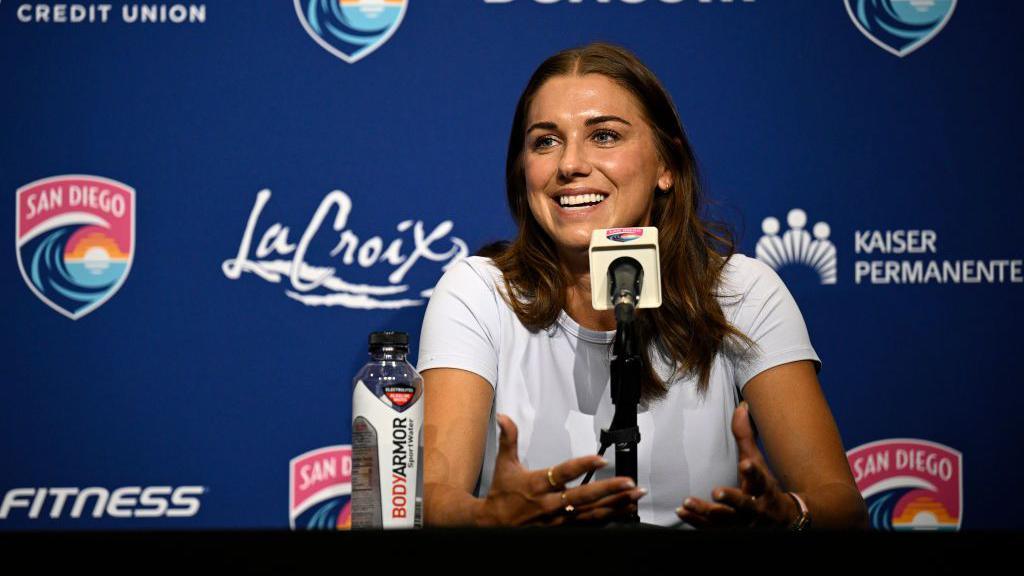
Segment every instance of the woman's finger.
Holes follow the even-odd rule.
[[[584,504],[576,507],[578,511],[590,510],[606,508],[611,509],[623,508],[632,506],[647,494],[647,490],[643,488],[636,488],[631,490],[615,493],[588,504]]]
[[[542,498],[543,508],[547,514],[558,514],[563,511],[575,512],[577,508],[588,509],[593,503],[606,497],[631,490],[635,487],[631,479],[618,477],[589,484],[557,493],[549,493]]]
[[[736,440],[740,459],[755,457],[761,453],[757,445],[757,436],[754,430],[748,402],[744,401],[739,404],[734,412],[731,426],[733,435]]]
[[[532,471],[531,486],[535,493],[538,493],[563,490],[566,483],[571,481],[593,470],[597,470],[608,465],[607,460],[595,455],[571,459],[547,469]]]
[[[510,417],[504,414],[497,414],[496,419],[500,429],[499,444],[499,450],[497,455],[497,459],[502,460],[507,460],[514,463],[519,463],[517,447],[518,435],[517,427]]]
[[[740,461],[739,466],[739,471],[742,479],[741,488],[748,494],[759,496],[765,493],[767,489],[768,482],[766,474],[760,463],[752,459],[745,459]]]
[[[617,477],[590,483],[564,491],[576,507],[593,504],[605,497],[637,489],[632,479],[625,477]]]
[[[709,519],[702,515],[691,510],[686,509],[684,505],[676,510],[678,518],[699,529],[711,528],[715,526]]]
[[[714,500],[720,503],[728,506],[739,512],[744,513],[752,514],[756,513],[757,507],[756,503],[752,495],[735,488],[727,487],[722,488],[717,488],[713,493]]]
[[[682,508],[696,513],[710,520],[734,518],[736,514],[736,509],[732,507],[723,504],[707,502],[698,498],[689,497],[685,500]]]
[[[763,514],[765,496],[755,496],[735,488],[728,487],[726,488],[717,488],[713,493],[713,498],[718,502],[728,506],[735,511],[734,515],[730,518],[730,522],[736,526],[744,525],[749,526],[757,523],[758,517]]]

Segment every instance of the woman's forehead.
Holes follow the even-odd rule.
[[[607,115],[618,116],[628,120],[639,119],[643,114],[636,99],[628,90],[606,76],[598,74],[587,74],[582,76],[572,75],[556,76],[546,81],[534,95],[527,114],[527,127],[538,122],[552,122],[559,124],[566,122],[584,121],[588,118]]]

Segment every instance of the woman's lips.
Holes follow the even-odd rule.
[[[564,219],[584,219],[589,217],[601,209],[608,201],[607,197],[602,201],[596,204],[585,206],[562,206],[558,197],[549,198],[554,204],[560,217]]]

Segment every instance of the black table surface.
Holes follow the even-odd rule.
[[[222,567],[247,572],[282,573],[329,569],[332,574],[357,564],[376,563],[391,576],[411,576],[428,567],[479,572],[482,565],[530,574],[569,570],[573,576],[587,572],[607,573],[612,570],[671,572],[697,574],[694,570],[779,569],[796,573],[823,572],[877,574],[986,573],[984,565],[1001,562],[1006,566],[998,572],[1016,573],[1024,546],[1024,532],[898,533],[862,532],[823,532],[789,533],[750,531],[705,532],[638,528],[539,528],[482,530],[460,529],[435,529],[377,532],[200,531],[102,532],[0,532],[0,558],[7,567],[26,561],[29,566],[76,569],[99,568],[105,572],[175,571]]]

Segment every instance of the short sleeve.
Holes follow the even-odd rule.
[[[813,360],[816,370],[820,370],[821,362],[811,344],[805,322],[793,297],[775,271],[760,261],[743,256],[735,263],[735,255],[728,265],[733,267],[734,286],[743,286],[732,323],[755,343],[756,347],[744,351],[736,356],[734,373],[736,386],[741,390],[749,380],[765,370],[783,364],[799,360]]]
[[[494,387],[497,383],[498,333],[499,327],[498,298],[493,268],[489,260],[472,256],[455,264],[444,274],[432,292],[422,325],[417,369],[421,372],[433,368],[457,368],[478,374]]]

